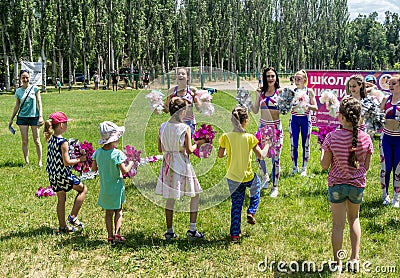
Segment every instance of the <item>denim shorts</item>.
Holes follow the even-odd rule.
[[[18,125],[29,126],[39,126],[39,117],[23,117],[17,116],[17,120],[16,124]]]
[[[336,184],[331,187],[329,187],[328,192],[328,198],[329,202],[334,203],[341,203],[348,199],[351,203],[355,204],[359,204],[363,201],[364,189],[365,188],[360,188],[352,185],[344,184]]]

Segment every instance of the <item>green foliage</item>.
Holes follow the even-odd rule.
[[[127,202],[124,206],[122,232],[127,238],[126,244],[113,247],[107,244],[107,236],[104,220],[104,212],[97,205],[99,186],[98,178],[86,182],[88,193],[79,216],[86,228],[78,234],[57,235],[56,197],[38,199],[34,195],[38,186],[48,186],[48,179],[45,169],[34,166],[37,162],[33,143],[30,136],[31,166],[23,166],[20,134],[11,135],[4,124],[0,129],[0,140],[3,146],[0,150],[0,188],[2,220],[0,226],[0,261],[3,266],[0,271],[1,277],[209,277],[336,277],[326,267],[320,272],[279,273],[276,262],[272,269],[260,267],[262,261],[274,261],[297,262],[314,261],[318,266],[332,258],[330,241],[331,217],[327,196],[327,174],[319,166],[320,152],[315,135],[311,137],[311,155],[309,165],[308,177],[290,177],[291,164],[288,126],[289,116],[283,116],[284,142],[281,164],[280,195],[275,199],[269,197],[269,190],[263,190],[256,225],[250,226],[245,221],[245,208],[249,204],[246,196],[242,223],[242,239],[240,244],[231,244],[229,236],[230,212],[230,199],[199,213],[198,229],[205,232],[205,240],[198,242],[188,242],[184,236],[189,224],[189,215],[185,213],[174,213],[174,227],[180,237],[172,242],[165,242],[162,235],[165,231],[165,219],[164,210],[142,195],[137,188],[143,182],[137,177],[126,181]],[[64,111],[73,121],[69,123],[65,136],[88,140],[95,145],[99,137],[98,125],[101,121],[110,120],[119,125],[133,125],[143,129],[146,134],[146,150],[149,154],[157,154],[157,134],[160,123],[169,118],[165,115],[153,115],[147,128],[143,122],[124,123],[129,108],[138,91],[94,91],[89,90],[42,94],[45,117],[55,111]],[[372,159],[371,168],[367,175],[367,186],[360,214],[362,231],[361,246],[361,262],[370,262],[372,273],[361,272],[360,277],[397,277],[399,273],[378,273],[375,267],[394,266],[399,268],[398,239],[399,216],[398,209],[381,206],[379,174],[380,169],[378,141],[374,141],[375,152]],[[222,185],[226,190],[225,171],[225,159],[217,159],[210,172],[199,177],[203,188],[208,188],[222,180]],[[8,122],[15,100],[11,94],[2,94],[0,98],[0,118],[3,123]],[[221,91],[214,95],[213,103],[229,111],[236,104],[232,97],[236,93]],[[344,232],[343,249],[350,252],[349,232],[347,226]],[[258,116],[252,117],[248,130],[252,132],[257,129]],[[70,210],[75,194],[71,191],[67,196],[66,212]],[[340,277],[355,277],[350,273],[343,273]],[[193,164],[197,165],[201,161],[192,156]],[[159,163],[152,168],[156,174],[159,170]],[[44,155],[47,146],[42,139]],[[218,129],[217,139],[222,131]],[[203,163],[212,163],[209,159]]]

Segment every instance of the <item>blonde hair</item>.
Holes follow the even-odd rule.
[[[308,82],[307,72],[303,69],[300,70],[295,73],[295,77],[297,75],[302,75],[304,79],[305,80],[304,85],[307,86]]]
[[[43,131],[46,142],[47,140],[48,142],[51,136],[54,132],[55,128],[60,124],[57,124],[53,125],[51,119],[49,119],[45,121],[44,126],[44,131]]]

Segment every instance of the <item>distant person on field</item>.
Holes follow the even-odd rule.
[[[15,116],[17,116],[16,124],[18,125],[20,130],[22,143],[22,147],[25,163],[29,164],[28,132],[30,127],[32,131],[33,140],[35,144],[38,158],[38,165],[42,167],[42,147],[39,134],[40,130],[40,126],[44,123],[42,114],[43,112],[40,90],[37,86],[29,84],[30,78],[30,73],[24,69],[20,71],[19,79],[22,81],[22,86],[16,90],[14,97],[16,101],[8,126],[11,132],[16,133],[12,127]]]
[[[119,75],[117,70],[114,70],[111,76],[112,78],[112,89],[114,92],[114,88],[115,86],[115,91],[118,91],[118,87]]]
[[[94,86],[95,84],[94,89],[94,90],[98,90],[99,89],[100,77],[97,72],[98,71],[95,71],[93,76]]]
[[[351,252],[349,266],[355,271],[355,267],[359,267],[359,258],[361,231],[359,215],[360,205],[363,200],[364,189],[366,185],[366,173],[369,168],[373,149],[372,141],[369,135],[358,128],[361,114],[361,105],[359,101],[353,97],[346,96],[340,103],[338,118],[342,126],[341,128],[331,132],[327,135],[322,146],[322,152],[321,165],[324,170],[329,169],[328,180],[328,197],[330,204],[332,216],[332,235],[331,239],[332,243],[334,259],[340,270],[342,264],[340,254],[341,249],[342,251],[343,232],[346,222],[346,215],[350,229]]]
[[[158,151],[163,153],[163,160],[156,188],[156,194],[162,195],[166,200],[166,205],[165,210],[167,230],[164,236],[167,241],[177,237],[173,227],[173,216],[175,201],[184,196],[190,197],[190,225],[187,234],[187,239],[200,239],[204,237],[203,233],[198,232],[196,226],[199,202],[199,194],[203,192],[190,161],[189,155],[193,153],[200,146],[206,142],[203,140],[199,140],[192,145],[192,138],[189,126],[183,122],[187,112],[187,105],[185,100],[179,97],[175,97],[170,100],[168,110],[171,116],[169,121],[162,123],[159,133],[158,142]]]
[[[67,117],[64,112],[55,112],[49,116],[49,120],[46,119],[44,133],[45,137],[48,142],[48,147],[46,171],[48,173],[50,184],[54,192],[56,192],[58,200],[57,207],[57,213],[60,233],[75,232],[78,228],[82,229],[84,227],[83,223],[79,221],[77,217],[85,198],[87,191],[87,187],[81,182],[79,178],[72,174],[72,166],[80,162],[86,161],[86,154],[83,154],[78,158],[71,159],[69,153],[69,145],[68,140],[63,137],[63,133],[67,131],[69,119]],[[67,226],[65,218],[65,211],[66,193],[70,191],[72,189],[78,192],[75,199],[70,215],[68,215],[68,221],[72,226]]]
[[[232,242],[239,242],[241,231],[241,213],[245,195],[246,188],[250,187],[250,201],[247,213],[247,222],[252,225],[256,224],[255,215],[257,211],[260,199],[260,191],[261,183],[259,178],[252,168],[252,153],[254,152],[260,160],[265,158],[268,152],[269,147],[267,144],[263,150],[260,149],[257,138],[252,134],[246,132],[245,129],[249,122],[249,116],[245,107],[236,107],[232,112],[231,120],[233,125],[233,131],[225,133],[219,138],[219,142],[220,146],[218,152],[218,157],[222,158],[227,155],[226,175],[232,203],[231,212],[231,218],[230,233]]]
[[[60,95],[61,92],[62,84],[59,78],[57,78],[57,86],[58,92]]]
[[[144,88],[148,88],[149,86],[149,73],[147,72],[145,72],[143,76],[143,84]]]
[[[105,215],[105,222],[108,235],[108,243],[121,243],[125,241],[125,237],[121,236],[122,214],[122,206],[125,201],[125,192],[124,181],[121,175],[129,172],[133,165],[133,161],[130,161],[128,165],[125,165],[124,162],[127,158],[125,154],[120,150],[116,149],[121,137],[125,131],[125,127],[119,127],[112,122],[107,121],[100,123],[100,134],[101,138],[98,142],[102,147],[97,149],[93,155],[92,171],[96,171],[98,170],[100,178],[100,191],[98,199],[98,205],[106,210]]]

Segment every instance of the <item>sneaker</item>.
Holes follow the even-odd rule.
[[[83,223],[79,221],[77,217],[73,218],[70,214],[67,219],[69,223],[77,228],[81,229],[85,228],[84,227]]]
[[[248,223],[252,225],[256,224],[257,221],[256,220],[254,217],[254,215],[250,213],[248,213],[247,216],[247,223]]]
[[[307,176],[307,172],[306,169],[303,169],[300,174],[300,176],[305,177]]]
[[[294,167],[290,175],[291,176],[293,176],[298,173],[298,168],[296,167]]]
[[[274,186],[271,188],[271,190],[270,197],[275,198],[278,196],[278,187]]]
[[[66,227],[60,227],[58,228],[58,232],[61,234],[66,233],[70,233],[75,232],[78,230],[74,227],[64,226]]]
[[[392,206],[396,208],[399,208],[400,206],[398,195],[399,194],[395,193],[393,198],[392,201]]]
[[[390,201],[390,196],[385,194],[386,195],[382,195],[383,205],[385,205],[385,206],[390,204],[391,200]]]
[[[188,230],[187,233],[187,238],[190,240],[200,239],[204,238],[204,234],[203,233],[199,233],[197,230],[193,231]]]
[[[234,243],[239,243],[240,241],[240,236],[238,235],[234,236],[231,236],[231,242]]]
[[[170,233],[168,233],[168,232],[164,234],[165,239],[167,240],[174,239],[178,237],[179,236],[175,233],[174,232]]]
[[[262,189],[267,189],[269,187],[269,183],[270,179],[268,174],[265,174],[262,179]]]

